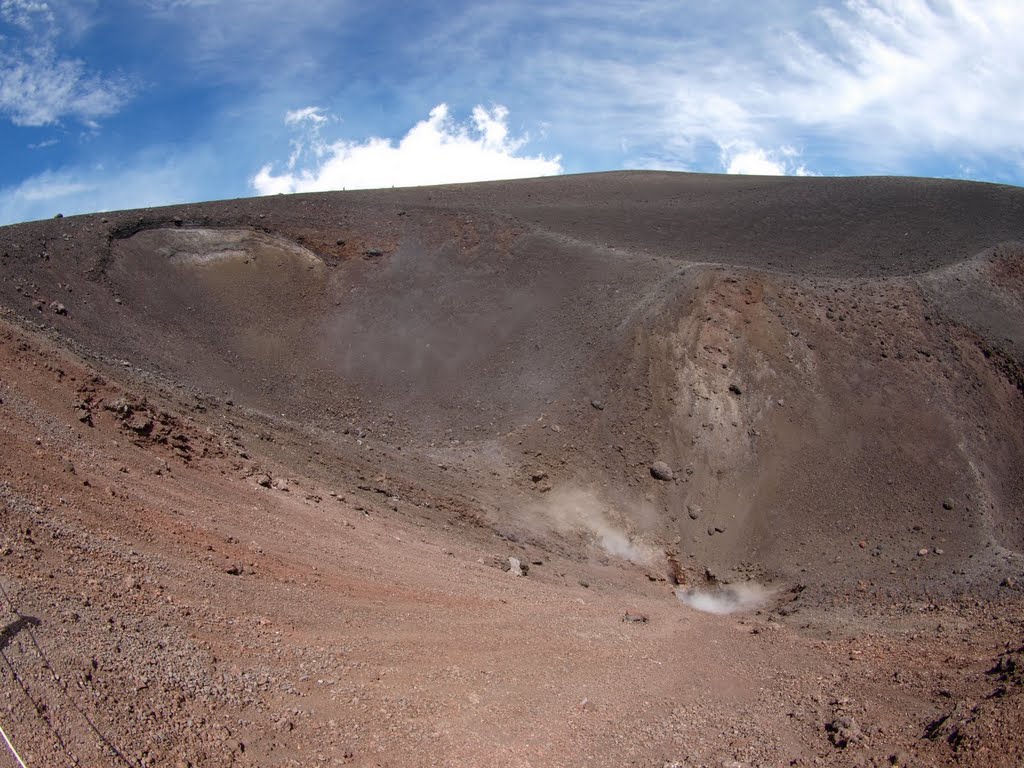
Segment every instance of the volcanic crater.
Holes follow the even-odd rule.
[[[0,228],[0,498],[0,581],[5,605],[1,726],[28,765],[162,766],[463,765],[557,766],[1016,765],[1024,761],[1024,695],[1016,669],[1024,642],[1024,189],[963,181],[895,178],[782,178],[619,172],[482,184],[279,196],[70,217]]]

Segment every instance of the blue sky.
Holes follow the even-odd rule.
[[[0,223],[82,212],[284,192],[433,183],[633,168],[783,174],[906,174],[1024,183],[1024,3],[1019,0],[640,0],[614,3],[597,0],[415,3],[342,0],[0,0]]]

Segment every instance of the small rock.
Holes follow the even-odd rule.
[[[729,385],[729,391],[733,394],[738,396],[742,394],[742,389],[736,384],[734,383]]]
[[[691,520],[698,520],[703,512],[703,510],[701,506],[693,504],[687,504],[687,514]]]
[[[52,301],[49,306],[51,310],[56,314],[61,315],[67,315],[67,311],[66,306],[59,302]]]
[[[665,461],[655,461],[650,467],[650,474],[656,479],[663,481],[673,481],[674,475],[673,471]]]
[[[508,558],[509,564],[509,572],[515,576],[525,576],[528,574],[529,566],[523,563],[517,558],[511,556]]]
[[[266,488],[270,488],[272,485],[272,479],[269,475],[264,473],[257,477],[257,484],[262,487]]]
[[[918,550],[917,554],[919,557],[923,557],[928,555],[930,550],[926,547]]]
[[[592,407],[598,410],[604,410],[604,405],[602,401],[596,399],[592,399],[591,402]]]
[[[531,473],[530,478],[532,482],[537,483],[548,478],[548,473],[542,470],[538,470]]]
[[[826,725],[829,741],[837,748],[843,749],[861,739],[861,732],[855,720],[850,716],[843,715]]]
[[[938,555],[942,555],[944,554],[944,550],[942,548],[936,547],[933,550],[934,554]]]
[[[146,412],[134,412],[124,421],[124,425],[130,430],[140,435],[148,435],[152,430],[154,425],[153,421]]]
[[[628,623],[648,623],[648,616],[642,613],[627,610],[624,615],[622,621]]]
[[[942,501],[942,505],[943,509],[948,510],[952,510],[954,507],[954,502],[951,498],[947,498]]]
[[[225,570],[226,574],[238,576],[243,574],[245,570],[243,565],[235,563],[228,566]]]
[[[55,214],[54,219],[61,219],[65,216],[62,213],[58,212],[59,213]]]
[[[1011,589],[1017,587],[1017,580],[1013,577],[1006,577],[1001,581],[1000,586]]]

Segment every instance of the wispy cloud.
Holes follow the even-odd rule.
[[[453,119],[446,104],[440,104],[432,110],[428,118],[417,123],[397,142],[383,138],[372,138],[362,141],[323,141],[320,132],[321,126],[329,120],[322,110],[312,107],[287,112],[286,123],[304,129],[294,142],[285,172],[274,174],[273,164],[265,164],[252,180],[252,187],[261,194],[437,184],[552,175],[562,172],[560,158],[522,154],[528,138],[511,136],[508,125],[508,109],[499,105],[489,109],[477,105],[470,121],[461,123]]]
[[[1024,91],[1024,51],[1019,43],[1024,33],[1024,5],[1018,2],[955,0],[938,4],[922,0],[850,0],[838,8],[822,8],[816,13],[820,31],[816,36],[791,34],[781,37],[777,51],[781,72],[781,89],[770,89],[771,82],[761,82],[759,92],[745,96],[743,107],[754,115],[777,103],[774,114],[810,128],[853,134],[909,150],[923,142],[932,149],[966,146],[994,152],[1021,145],[1024,105],[1018,95]]]
[[[145,0],[150,16],[175,38],[183,62],[201,71],[205,77],[228,83],[259,82],[262,88],[297,86],[297,76],[325,76],[330,61],[338,56],[338,48],[353,16],[367,13],[370,7],[350,0],[305,0],[298,4],[291,0]]]
[[[19,27],[25,31],[32,32],[37,24],[41,23],[49,25],[55,23],[55,18],[51,9],[48,4],[39,0],[0,0],[0,19],[12,25]]]
[[[207,147],[196,147],[184,152],[168,146],[154,149],[144,154],[124,159],[122,165],[110,166],[99,163],[87,166],[74,166],[41,172],[10,186],[0,188],[0,225],[23,221],[49,218],[59,212],[66,215],[195,201],[203,198],[204,177],[214,165],[215,157]]]
[[[823,172],[909,172],[925,157],[954,157],[971,164],[975,157],[1020,156],[1024,146],[1024,45],[1024,5],[1018,0],[781,0],[760,4],[732,2],[681,6],[667,0],[641,0],[627,13],[610,5],[581,2],[524,6],[476,5],[451,22],[456,53],[438,49],[480,68],[475,77],[488,82],[491,71],[555,126],[551,136],[561,142],[575,138],[610,153],[623,143],[631,148],[626,165],[658,158],[667,165],[726,170],[736,158],[730,148],[745,143],[762,149],[777,166],[787,147],[799,147],[804,161],[782,169],[795,173],[802,165]],[[541,30],[515,49],[515,66],[490,61],[490,52],[526,34],[524,18]],[[440,29],[426,44],[435,46],[450,33]],[[548,83],[541,92],[532,84]]]
[[[760,59],[748,57],[742,47],[717,52],[722,65],[690,74],[678,67],[669,113],[683,143],[712,142],[722,150],[723,162],[732,162],[728,148],[741,141],[779,149],[796,142],[817,144],[823,165],[853,167],[905,167],[910,159],[929,152],[999,153],[1024,146],[1024,104],[1017,94],[1024,92],[1024,54],[1019,42],[1024,36],[1024,5],[1017,2],[955,0],[944,4],[920,0],[850,0],[839,5],[818,8],[807,26],[794,21],[770,34]]]
[[[106,76],[94,71],[82,60],[64,55],[60,52],[61,24],[50,4],[36,0],[1,0],[0,5],[0,18],[15,34],[3,37],[4,49],[0,51],[0,114],[6,115],[16,126],[40,126],[53,124],[65,117],[76,118],[88,126],[95,127],[95,120],[115,114],[135,90],[128,78],[121,76]],[[77,14],[72,14],[75,28],[82,26]]]
[[[325,114],[322,108],[314,106],[291,110],[286,112],[284,121],[286,125],[299,125],[305,122],[314,125],[322,125],[327,122],[329,118]]]
[[[132,86],[123,78],[107,78],[89,72],[84,62],[74,59],[60,58],[52,47],[45,46],[29,50],[23,50],[20,56],[0,55],[0,112],[6,114],[14,124],[24,126],[40,126],[54,124],[64,117],[73,117],[92,127],[95,120],[115,114],[132,92]]]

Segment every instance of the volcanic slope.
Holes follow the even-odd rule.
[[[634,764],[811,761],[910,759],[983,762],[1020,722],[1019,680],[1004,684],[1006,705],[974,706],[998,644],[1020,638],[1024,525],[1024,189],[984,184],[899,178],[762,178],[626,172],[444,187],[282,196],[63,218],[0,228],[0,299],[4,312],[4,586],[22,606],[3,637],[24,656],[23,692],[46,691],[50,731],[31,742],[37,754],[89,754],[121,764],[313,764],[318,742],[326,762],[369,764]],[[106,701],[110,745],[78,706],[62,705],[24,637],[53,634],[91,649],[94,673],[108,656]],[[760,596],[758,619],[702,616],[674,599],[696,589]],[[869,681],[909,662],[897,649],[903,637],[920,638],[913,683],[863,683],[852,697],[820,682],[828,668],[849,685],[865,652]],[[174,626],[185,639],[123,659],[91,633],[108,618],[110,637],[158,637]],[[118,697],[134,702],[168,695],[173,703],[149,709],[155,736],[144,738],[127,727]],[[739,667],[698,646],[705,632],[731,654],[755,654]],[[24,730],[32,719],[11,689],[8,716]],[[939,622],[906,614],[912,604],[955,613]],[[621,605],[644,607],[644,622],[619,622]],[[498,680],[466,681],[499,659]],[[824,627],[841,615],[850,623],[840,640]],[[879,732],[845,723],[871,712]],[[617,674],[638,682],[615,700]],[[516,581],[508,557],[534,566]],[[792,651],[813,656],[806,670],[788,659]],[[956,674],[935,671],[956,655]],[[451,640],[480,630],[465,648]],[[664,679],[650,665],[675,667]]]

